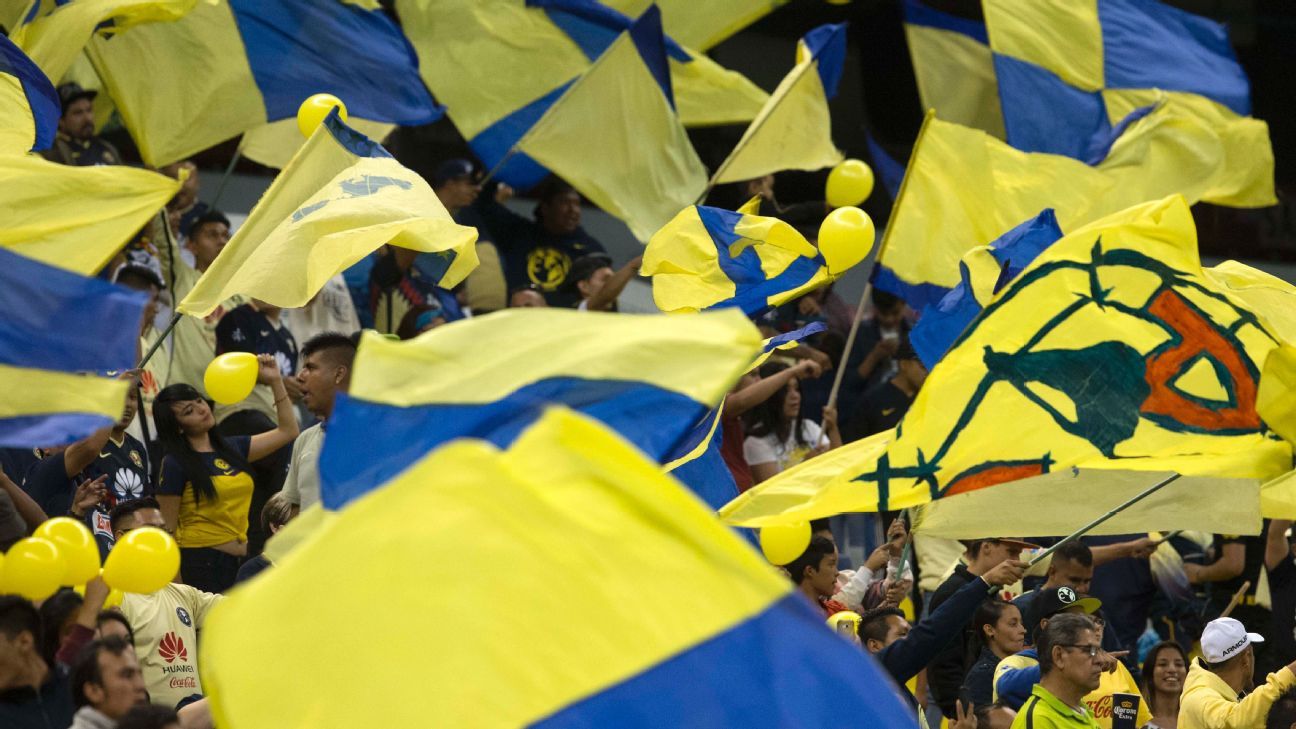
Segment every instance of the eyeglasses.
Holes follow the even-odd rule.
[[[1092,658],[1096,657],[1102,649],[1100,644],[1058,644],[1059,647],[1068,648],[1074,648],[1079,650],[1083,653],[1087,652],[1089,657]]]

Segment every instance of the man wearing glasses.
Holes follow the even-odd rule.
[[[1100,726],[1083,700],[1085,696],[1098,688],[1102,673],[1101,658],[1104,654],[1097,626],[1090,616],[1082,613],[1066,613],[1053,617],[1037,636],[1041,678],[1012,724],[1012,728],[1053,729],[1073,728],[1096,729]]]

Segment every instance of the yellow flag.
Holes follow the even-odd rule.
[[[97,27],[106,21],[113,21],[105,33],[120,32],[142,23],[177,20],[192,10],[199,0],[78,0],[71,2],[54,4],[47,12],[13,29],[10,38],[29,55],[51,79],[61,79],[90,40]]]
[[[1106,526],[1113,533],[1174,528],[1253,534],[1261,514],[1259,484],[1288,470],[1293,449],[1269,428],[1256,407],[1262,365],[1283,339],[1262,309],[1218,283],[1200,267],[1194,223],[1186,200],[1176,196],[1127,209],[1073,232],[1044,250],[1029,267],[999,291],[931,372],[891,442],[857,443],[781,474],[742,495],[721,512],[734,523],[755,524],[804,519],[840,512],[900,509],[928,504],[922,528],[935,535],[963,538],[996,534],[1066,534],[1171,472],[1186,476]],[[1286,285],[1280,294],[1288,312],[1296,305],[1296,288]]]
[[[789,0],[706,0],[702,3],[695,0],[657,0],[656,4],[661,8],[665,31],[682,44],[704,51],[709,49],[786,3]],[[653,0],[606,0],[606,4],[632,16],[637,16],[651,4]]]
[[[225,248],[178,306],[177,311],[203,318],[232,295],[241,294],[284,307],[303,307],[331,278],[385,244],[451,256],[451,261],[439,284],[452,288],[478,264],[475,253],[476,229],[455,224],[428,184],[417,174],[400,165],[383,148],[339,121],[335,109],[277,178]]]
[[[612,44],[595,64],[566,91],[517,144],[517,148],[560,176],[604,210],[625,222],[638,239],[645,241],[680,210],[696,201],[706,186],[706,172],[672,106],[664,46],[657,10],[650,9]]]
[[[0,245],[42,262],[86,275],[94,275],[150,221],[178,191],[180,182],[150,171],[122,166],[72,167],[49,162],[35,156],[7,155],[0,159]]]
[[[842,160],[842,153],[833,145],[828,102],[835,94],[845,60],[846,25],[839,24],[822,26],[807,34],[798,44],[798,63],[783,80],[713,177],[712,184],[744,181],[787,169],[815,170],[834,165]]]
[[[301,134],[295,118],[278,121],[255,128],[245,133],[240,143],[243,156],[265,166],[277,169],[283,169],[307,141]],[[395,129],[396,125],[362,119],[350,118],[346,123],[365,136],[380,143]]]

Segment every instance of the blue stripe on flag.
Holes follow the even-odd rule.
[[[470,142],[471,147],[488,169],[495,169],[519,140],[564,93],[573,81],[569,81],[502,118],[476,135]],[[514,152],[503,165],[496,169],[493,176],[520,190],[527,190],[540,183],[549,175],[549,171],[524,153]]]
[[[889,268],[878,262],[873,268],[870,280],[874,287],[900,297],[912,308],[920,311],[929,306],[936,304],[951,290],[938,285],[929,283],[910,283],[901,279]]]
[[[710,440],[705,451],[696,458],[681,464],[671,471],[670,475],[682,482],[712,509],[717,511],[738,496],[737,484],[720,451],[722,440],[721,432],[718,427],[715,435]]]
[[[61,103],[53,84],[33,61],[7,37],[0,36],[0,72],[12,75],[20,81],[34,120],[35,138],[31,152],[47,149],[51,146],[56,135],[58,122],[61,115]]]
[[[325,118],[324,125],[338,143],[354,155],[361,157],[389,158],[393,156],[380,144],[376,142],[342,122],[337,108],[333,108]]]
[[[803,37],[808,50],[817,61],[817,68],[825,93],[826,99],[831,100],[836,96],[846,57],[846,23],[822,25],[812,30]]]
[[[428,124],[440,118],[445,111],[437,105],[419,77],[417,58],[400,28],[381,11],[372,11],[341,2],[319,2],[315,0],[230,0],[254,79],[264,99],[268,121],[294,117],[301,103],[313,93],[331,93],[342,99],[353,117],[404,125]]]
[[[66,444],[82,439],[100,429],[113,424],[114,420],[105,416],[82,413],[66,413],[19,416],[0,419],[0,447],[22,448],[49,447]]]
[[[455,404],[440,403],[404,408],[342,396],[329,423],[328,442],[320,457],[322,499],[327,508],[336,509],[396,476],[438,446],[458,438],[484,439],[502,448],[507,446],[550,405],[561,404],[602,421],[658,462],[678,447],[680,424],[694,422],[706,412],[706,406],[680,394],[641,382],[555,377],[529,384],[494,402]],[[383,458],[376,460],[363,444],[383,443]]]
[[[617,10],[594,0],[526,0],[526,5],[543,9],[552,22],[567,34],[572,41],[577,44],[588,59],[594,60],[606,50],[620,33],[631,28],[635,21]],[[693,62],[690,54],[669,37],[665,37],[666,53],[671,59],[681,63]]]
[[[1106,139],[1110,137],[1111,128],[1101,93],[1082,90],[1070,85],[1055,74],[1037,65],[1004,55],[994,54],[994,63],[1008,143],[1020,151],[1060,154],[1085,162],[1090,154],[1091,140],[1095,138]]]
[[[69,372],[97,372],[129,369],[135,362],[138,329],[147,298],[144,294],[94,278],[85,277],[35,261],[0,247],[0,310],[6,313],[0,320],[0,362],[21,367]]]
[[[866,140],[873,168],[885,187],[893,201],[898,195],[904,177],[905,167],[886,152],[871,134],[866,134]]]
[[[957,33],[967,36],[983,44],[988,45],[988,34],[984,23],[977,20],[968,19],[948,14],[930,7],[919,0],[904,0],[903,5],[905,22],[909,24],[934,28]]]
[[[665,40],[662,28],[660,11],[655,4],[648,7],[630,29],[629,33],[642,61],[653,76],[666,99],[673,109],[675,105],[669,67],[667,60]]]
[[[718,264],[721,270],[735,285],[735,295],[712,305],[711,309],[729,306],[737,306],[751,317],[768,309],[770,296],[799,287],[809,281],[824,265],[820,254],[813,259],[801,257],[774,278],[767,278],[755,247],[746,247],[735,257],[730,255],[730,247],[743,238],[735,232],[735,226],[744,218],[742,213],[699,205],[697,212],[700,220],[716,246]]]
[[[865,715],[851,715],[852,722],[875,729],[909,728],[916,726],[912,711],[873,658],[826,628],[822,615],[813,610],[803,596],[794,592],[774,603],[763,612],[624,681],[565,708],[531,726],[537,729],[571,729],[600,726],[634,729],[641,727],[686,726],[698,729],[830,726],[841,722],[840,706],[869,707]],[[723,681],[698,681],[700,675],[723,675]]]
[[[1195,93],[1213,99],[1245,117],[1251,113],[1249,82],[1229,42],[1227,29],[1224,25],[1153,0],[1098,0],[1098,12],[1103,38],[1103,57],[1106,88],[1151,88]]]
[[[823,322],[812,322],[804,327],[775,336],[766,340],[763,346],[763,352],[769,352],[782,345],[794,342],[798,342],[808,337],[826,330],[828,326]]]

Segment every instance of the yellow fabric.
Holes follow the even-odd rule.
[[[122,32],[138,24],[173,21],[183,17],[194,8],[198,0],[78,0],[64,4],[50,6],[31,22],[18,26],[9,36],[53,81],[61,80],[91,38],[99,24],[111,20],[112,24],[104,33]]]
[[[120,166],[73,167],[50,162],[33,155],[4,155],[0,162],[0,245],[35,260],[86,275],[96,275],[121,248],[155,216],[178,190],[180,183],[168,177],[145,170]]]
[[[316,726],[323,719],[336,726],[525,726],[626,679],[767,609],[793,589],[753,549],[716,521],[704,504],[624,441],[591,420],[555,408],[502,452],[480,441],[458,441],[438,449],[391,482],[355,501],[271,570],[237,590],[213,611],[204,634],[202,670],[217,725],[248,729]],[[500,613],[500,566],[508,571],[508,591],[527,595],[526,619]],[[358,632],[328,629],[370,612],[382,604],[385,618]],[[298,680],[282,681],[283,665],[294,665]],[[373,670],[373,660],[401,668],[398,672]],[[411,589],[411,585],[454,585],[454,589]],[[321,691],[320,686],[347,686],[346,691]],[[294,707],[287,715],[272,707]]]
[[[26,154],[34,145],[36,132],[33,116],[21,82],[17,77],[7,73],[0,73],[0,153],[9,154]]]
[[[657,0],[657,4],[661,10],[666,33],[681,44],[705,51],[777,8],[785,4],[788,0],[707,0],[700,2],[693,0]],[[650,4],[651,0],[607,0],[604,4],[611,6],[632,17],[638,17]]]
[[[1097,0],[1034,0],[1024,3],[1007,0],[984,0],[983,7],[991,50],[996,53],[1030,61],[1057,74],[1071,85],[1090,91],[1100,90],[1105,84],[1103,43]]]
[[[1108,157],[1095,168],[1065,156],[1021,152],[983,133],[929,116],[923,128],[882,244],[879,260],[903,281],[953,287],[960,283],[958,261],[969,248],[988,244],[1008,230],[1052,206],[1064,232],[1135,204],[1177,193],[1192,201],[1261,206],[1272,203],[1272,154],[1267,144],[1252,148],[1252,160],[1234,160],[1215,127],[1175,96],[1164,96],[1156,110],[1134,124],[1115,142]]]
[[[629,377],[710,404],[718,403],[762,346],[759,332],[739,311],[731,309],[684,318],[661,315],[626,315],[543,308],[512,309],[433,330],[407,342],[394,342],[372,332],[364,335],[350,386],[350,395],[374,402],[405,407],[427,403],[490,403],[528,384],[549,377],[574,377],[591,380],[623,380]],[[581,347],[554,348],[554,332],[561,332],[566,341],[583,342]],[[688,352],[663,367],[663,352]],[[496,358],[483,358],[481,352],[499,352]],[[421,373],[415,380],[410,372]]]
[[[737,292],[736,284],[720,266],[720,253],[714,240],[699,216],[698,208],[691,206],[682,211],[652,236],[645,249],[640,274],[651,278],[654,302],[660,310],[671,313],[695,312],[732,298]],[[817,249],[790,225],[776,218],[745,214],[733,229],[741,239],[730,247],[729,256],[735,256],[745,249],[752,249],[759,258],[767,279],[773,278],[799,260],[818,255]],[[821,265],[819,271],[804,284],[768,297],[768,304],[776,306],[824,285],[833,279]]]
[[[905,33],[912,61],[922,107],[934,111],[943,120],[984,131],[997,139],[1004,139],[1006,135],[990,47],[963,34],[937,28],[906,24]]]
[[[1190,528],[1219,531],[1226,522],[1253,534],[1260,527],[1259,483],[1289,469],[1291,446],[1264,430],[1254,407],[1259,368],[1278,341],[1244,302],[1203,274],[1198,258],[1195,228],[1187,203],[1179,196],[1137,206],[1079,229],[1052,245],[994,299],[931,372],[890,445],[883,436],[844,447],[778,475],[741,495],[720,512],[731,524],[760,525],[825,516],[841,512],[901,509],[935,501],[917,529],[952,537],[991,536],[1020,528],[1032,534],[1064,534],[1172,472],[1189,476],[1102,526],[1127,531]],[[1234,402],[1195,402],[1179,388],[1179,379],[1201,355],[1220,363],[1219,381]],[[1019,504],[1038,504],[1026,513]]]
[[[467,304],[474,312],[481,313],[502,309],[508,307],[508,290],[499,251],[495,244],[489,241],[479,241],[476,246],[479,265],[464,280],[464,289],[467,299]]]
[[[216,498],[198,501],[191,483],[185,482],[180,504],[179,522],[175,537],[178,545],[185,548],[208,547],[233,541],[246,542],[250,507],[254,486],[252,475],[228,464],[220,474],[211,476],[212,484],[217,493]]]
[[[226,0],[212,3],[200,1],[189,14],[175,22],[140,25],[106,40],[94,39],[87,49],[104,76],[103,80],[145,162],[157,168],[184,159],[247,130],[266,124],[264,101],[252,75],[241,36]],[[201,79],[207,93],[193,95],[193,79]],[[152,74],[152,69],[164,62],[171,71],[166,74]]]
[[[150,595],[128,593],[122,598],[121,611],[132,626],[135,650],[151,701],[167,706],[172,706],[191,695],[204,693],[201,678],[198,672],[198,633],[205,625],[210,609],[223,598],[219,595],[205,592],[187,585],[173,583]]]
[[[182,316],[173,330],[169,366],[164,386],[179,383],[189,384],[205,394],[204,375],[206,368],[215,355],[216,341],[215,330],[224,314],[245,302],[245,297],[236,296],[225,302],[205,317]],[[175,271],[175,279],[172,286],[172,295],[177,299],[185,297],[199,279],[200,273],[181,260],[177,253],[169,253],[166,246],[161,246],[159,250],[163,271]],[[218,420],[232,412],[231,408],[217,405]],[[175,256],[174,265],[172,269],[168,255]],[[165,356],[165,352],[159,352],[155,357]]]
[[[682,126],[628,34],[623,32],[598,61],[565,92],[519,142],[516,147],[559,175],[606,212],[624,221],[637,238],[644,242],[681,209],[695,202],[705,189],[707,175]]]
[[[98,414],[115,421],[119,419],[124,406],[128,388],[126,382],[115,379],[0,364],[0,390],[4,393],[0,400],[0,418],[77,413]]]
[[[691,127],[744,123],[751,120],[768,101],[769,95],[741,74],[723,67],[704,55],[685,48],[692,60],[686,63],[672,59],[667,60],[674,90],[677,112],[682,122]]]
[[[1178,719],[1178,729],[1250,729],[1264,726],[1269,709],[1277,698],[1296,684],[1296,676],[1285,667],[1267,677],[1264,682],[1240,701],[1230,687],[1221,679],[1203,667],[1199,660],[1194,659],[1184,683]]]
[[[797,64],[776,89],[712,179],[711,185],[748,180],[788,169],[815,170],[834,165],[844,158],[832,141],[830,113],[824,87],[816,70],[817,60],[809,58]]]
[[[1097,689],[1084,697],[1082,701],[1097,725],[1103,729],[1112,729],[1112,695],[1116,693],[1141,694],[1139,686],[1123,663],[1117,662],[1116,672],[1103,672]],[[999,679],[1008,672],[1036,667],[1039,661],[1028,656],[1014,655],[1001,660],[994,671],[992,695],[994,701],[999,701],[998,686]],[[1153,719],[1145,701],[1140,701],[1136,725],[1142,727]]]
[[[299,129],[295,117],[263,125],[245,132],[240,144],[243,156],[262,165],[277,169],[283,169],[306,142]],[[363,134],[381,144],[397,125],[351,117],[347,124]]]
[[[1260,493],[1262,513],[1266,518],[1285,519],[1296,519],[1296,470],[1292,470],[1264,484],[1261,488]]]
[[[307,508],[267,540],[264,553],[272,563],[277,564],[283,561],[287,555],[299,546],[316,531],[327,529],[337,517],[339,512],[325,509],[321,503],[318,502]]]
[[[1268,426],[1291,443],[1296,443],[1296,346],[1285,344],[1270,353],[1263,366],[1257,398],[1257,410]]]
[[[286,308],[305,306],[331,278],[385,244],[426,252],[452,251],[456,256],[439,284],[448,288],[460,282],[476,265],[475,229],[455,224],[426,181],[388,156],[360,157],[342,145],[326,125],[321,125],[276,179],[223,250],[176,309],[199,318],[207,315],[229,297],[240,294]]]

